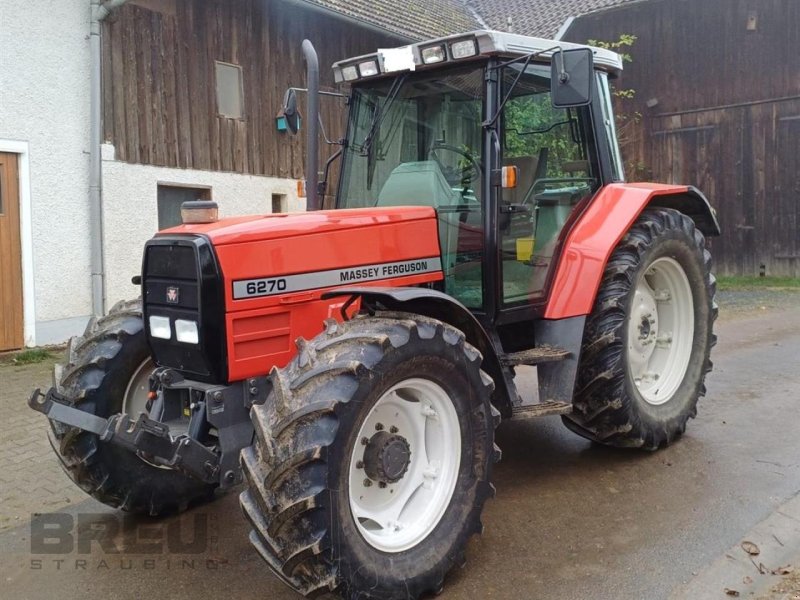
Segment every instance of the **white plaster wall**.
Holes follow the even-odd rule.
[[[211,187],[211,198],[219,204],[220,217],[270,213],[272,208],[272,194],[285,194],[289,212],[305,210],[305,199],[298,199],[296,191],[296,180],[208,171],[167,168],[125,163],[113,159],[114,147],[106,144],[103,149],[104,254],[105,259],[107,304],[109,308],[117,301],[134,297],[139,293],[138,288],[131,284],[131,277],[140,273],[143,245],[158,230],[157,191],[159,184],[167,184]]]
[[[89,58],[88,36],[89,26],[89,0],[0,0],[0,140],[16,140],[29,142],[31,210],[33,239],[34,293],[37,344],[54,343],[80,331],[91,310],[88,222]]]

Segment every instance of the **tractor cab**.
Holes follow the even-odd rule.
[[[604,184],[624,179],[612,115],[608,80],[622,70],[621,58],[611,51],[498,32],[480,31],[393,49],[339,62],[333,66],[336,81],[351,84],[350,113],[335,208],[380,207],[411,205],[431,206],[436,210],[445,280],[444,291],[478,314],[490,316],[522,309],[526,318],[545,303],[565,224]]]

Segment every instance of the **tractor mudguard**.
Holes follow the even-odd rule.
[[[688,186],[686,192],[677,194],[658,194],[652,197],[647,206],[652,207],[671,208],[689,216],[694,221],[697,228],[707,237],[716,237],[720,235],[721,231],[716,212],[704,194],[693,186]]]
[[[482,368],[492,377],[496,385],[492,403],[502,412],[510,414],[512,394],[507,385],[497,351],[489,335],[470,310],[453,297],[433,289],[414,287],[349,287],[327,292],[322,295],[322,299],[344,296],[361,299],[362,307],[372,309],[379,305],[385,310],[414,313],[424,315],[452,325],[464,333],[468,342],[477,348],[483,356]]]
[[[560,319],[590,314],[608,259],[616,246],[645,208],[652,207],[672,208],[684,213],[695,221],[697,227],[705,236],[719,236],[720,229],[715,212],[703,194],[694,187],[649,183],[621,183],[608,185],[600,191],[570,231],[565,241],[553,281],[544,317],[548,319]]]

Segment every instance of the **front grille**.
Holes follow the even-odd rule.
[[[153,338],[147,326],[147,339],[157,365],[174,368],[188,378],[214,383],[224,383],[227,376],[225,355],[224,306],[221,274],[210,241],[200,236],[172,236],[156,236],[146,244],[143,265],[142,289],[146,325],[150,316],[168,317],[171,324],[171,339]],[[179,343],[175,336],[175,322],[179,319],[198,322],[199,344]]]

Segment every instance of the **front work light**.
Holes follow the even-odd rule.
[[[199,344],[199,335],[197,322],[188,320],[179,319],[175,321],[175,326],[176,338],[178,342],[190,344]]]
[[[445,47],[441,45],[437,45],[422,49],[421,54],[422,60],[424,64],[432,64],[442,62],[446,59]]]
[[[376,75],[379,73],[377,62],[374,60],[371,60],[360,63],[358,66],[361,77],[368,77]]]
[[[152,337],[156,338],[169,340],[171,337],[171,330],[170,319],[167,317],[153,315],[149,317],[149,321],[150,333]]]
[[[218,204],[212,201],[199,201],[187,201],[181,204],[181,215],[183,224],[195,224],[212,223],[218,221]]]
[[[342,76],[345,81],[352,81],[358,79],[358,73],[356,65],[349,65],[342,68],[341,71]]]
[[[477,55],[477,45],[475,39],[467,39],[454,42],[450,45],[451,54],[454,59],[461,59]]]

